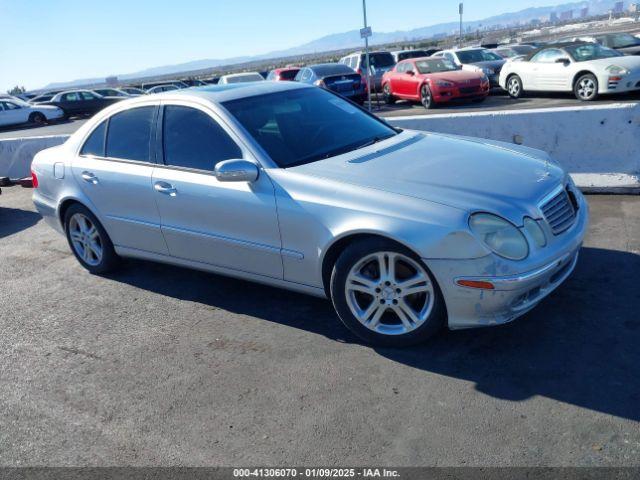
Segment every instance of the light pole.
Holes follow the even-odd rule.
[[[459,29],[459,41],[460,45],[458,46],[462,47],[463,35],[463,4],[461,1],[459,4],[459,14],[460,18]]]
[[[366,0],[362,0],[363,9],[364,27],[361,31],[361,36],[364,37],[365,43],[366,70],[367,95],[368,107],[369,111],[371,111],[371,94],[370,75],[369,52],[369,45],[368,38],[371,34],[368,28],[367,21],[366,4]]]

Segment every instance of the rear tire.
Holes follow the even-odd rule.
[[[356,335],[367,343],[381,346],[400,347],[422,343],[437,333],[445,325],[446,313],[443,297],[437,284],[428,269],[417,255],[408,249],[394,242],[380,238],[372,238],[353,243],[341,253],[333,268],[330,284],[331,298],[335,309],[343,323]]]
[[[507,91],[510,97],[516,99],[520,98],[524,95],[522,82],[519,76],[514,74],[508,77],[506,83]]]
[[[585,101],[592,101],[598,98],[598,82],[596,77],[592,74],[584,74],[579,77],[576,81],[574,85],[574,94],[578,100]]]
[[[106,231],[96,217],[85,207],[79,204],[72,204],[65,213],[64,223],[66,236],[71,249],[77,259],[83,267],[93,274],[102,274],[114,270],[119,264],[121,259],[115,252],[113,245]]]

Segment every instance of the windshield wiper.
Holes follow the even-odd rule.
[[[354,148],[354,150],[365,148],[379,142],[387,139],[395,135],[392,135],[388,136],[380,137],[382,136],[376,136],[366,142],[363,143]]]

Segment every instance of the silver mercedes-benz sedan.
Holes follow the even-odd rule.
[[[126,100],[103,110],[86,123],[64,145],[39,152],[32,163],[35,206],[49,224],[64,234],[80,264],[92,273],[103,273],[117,266],[121,257],[134,257],[195,268],[330,298],[341,320],[358,336],[370,343],[397,346],[423,341],[445,325],[453,329],[495,325],[511,321],[531,309],[567,278],[574,268],[588,221],[588,205],[565,171],[545,153],[520,146],[484,140],[397,129],[328,90],[289,82],[261,82],[206,87]]]

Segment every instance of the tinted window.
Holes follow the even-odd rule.
[[[472,63],[489,61],[502,60],[499,56],[492,52],[488,50],[477,49],[479,50],[461,50],[456,52],[458,58],[462,64],[467,64]]]
[[[322,65],[316,65],[309,68],[313,70],[318,77],[321,77],[333,75],[348,74],[353,74],[354,70],[350,67],[346,65],[342,64],[326,64]]]
[[[305,88],[250,97],[224,102],[223,106],[237,119],[255,140],[280,167],[288,167],[311,162],[349,152],[376,141],[396,135],[395,131],[381,121],[341,98],[322,89],[316,88]]]
[[[392,54],[388,52],[378,52],[376,53],[370,53],[369,56],[370,63],[373,68],[384,68],[393,67],[395,63],[395,60]],[[365,69],[366,67],[366,56],[364,53],[361,57],[361,62]]]
[[[80,97],[78,93],[76,92],[72,92],[74,93],[69,93],[62,96],[62,100],[65,101],[80,101]]]
[[[290,69],[292,70],[285,70],[281,72],[280,73],[280,79],[283,80],[293,80],[298,72],[298,70],[294,69]]]
[[[106,155],[109,157],[141,161],[150,161],[150,144],[153,116],[155,107],[142,107],[132,109],[114,115],[109,121],[107,140]]]
[[[95,100],[97,97],[93,94],[89,92],[81,92],[81,95],[84,100]]]
[[[177,106],[166,106],[164,112],[164,127],[163,134],[165,163],[169,165],[195,169],[212,171],[218,162],[229,159],[242,158],[242,153],[238,146],[218,124],[210,116],[199,110],[187,107]]]
[[[105,152],[105,137],[107,121],[104,121],[93,131],[84,144],[81,150],[80,155],[91,155],[103,157]]]
[[[598,44],[583,44],[581,45],[565,47],[566,51],[570,54],[573,59],[578,62],[594,60],[606,58],[622,56],[622,54],[614,50],[602,46]]]

